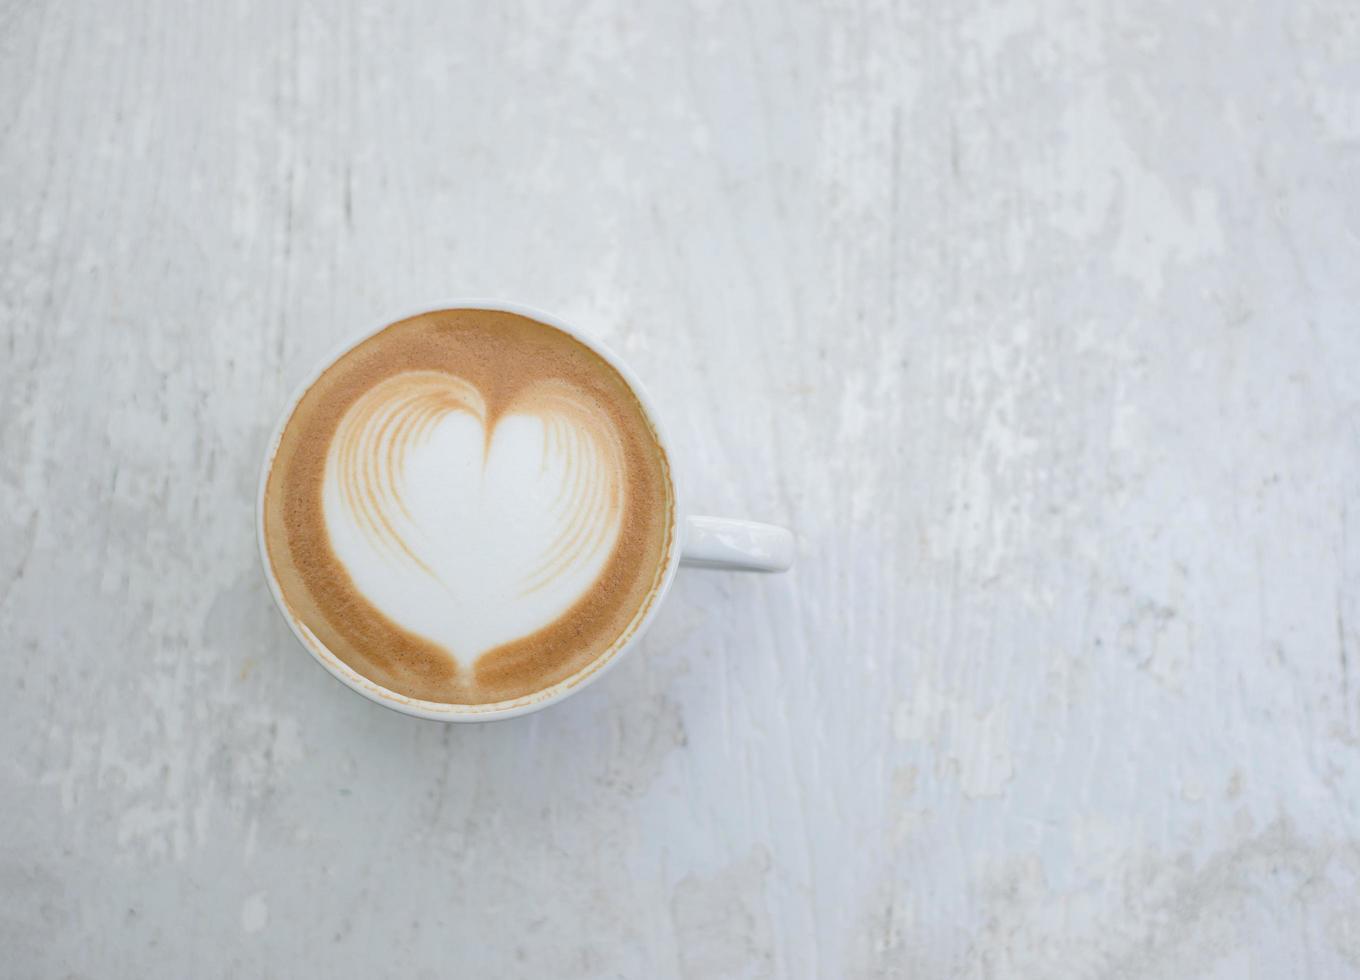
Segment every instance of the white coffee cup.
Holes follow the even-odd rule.
[[[379,325],[343,345],[307,376],[287,403],[268,445],[258,486],[256,528],[263,568],[273,599],[300,643],[325,669],[351,689],[384,706],[412,716],[448,722],[476,722],[504,719],[537,711],[563,699],[594,682],[635,646],[654,618],[681,564],[711,569],[774,572],[788,570],[794,558],[794,537],[784,528],[746,520],[688,515],[675,470],[673,450],[649,395],[632,371],[606,346],[557,317],[523,305],[496,300],[464,299],[430,305],[382,320]],[[333,654],[287,607],[267,553],[264,531],[264,503],[267,480],[284,429],[300,399],[327,368],[348,351],[395,322],[433,310],[462,308],[501,311],[521,315],[562,330],[601,356],[623,377],[641,404],[667,457],[672,460],[671,473],[675,504],[672,510],[672,538],[680,544],[670,549],[659,583],[638,625],[579,673],[547,688],[510,701],[484,705],[454,705],[416,699],[392,691],[363,676]]]

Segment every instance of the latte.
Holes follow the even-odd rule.
[[[559,329],[515,313],[459,308],[432,312],[395,323],[358,344],[325,369],[298,401],[281,435],[265,484],[263,515],[266,553],[288,613],[331,653],[376,684],[409,697],[452,704],[482,705],[520,699],[594,671],[631,635],[655,598],[675,546],[673,489],[666,457],[641,403],[620,373],[593,350]]]

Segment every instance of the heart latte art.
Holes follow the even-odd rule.
[[[392,376],[361,396],[342,419],[327,460],[322,502],[332,547],[361,592],[382,612],[411,631],[442,645],[459,663],[470,663],[480,654],[552,622],[593,586],[618,537],[623,491],[622,454],[608,417],[558,381],[543,381],[527,389],[490,430],[484,399],[473,385],[444,373],[421,371]]]
[[[589,674],[631,633],[652,602],[672,549],[672,491],[665,457],[637,397],[610,364],[568,334],[523,316],[484,310],[445,310],[398,322],[363,342],[332,364],[304,394],[285,427],[266,483],[264,511],[267,552],[288,610],[319,644],[374,682],[408,696],[457,704],[501,704]]]

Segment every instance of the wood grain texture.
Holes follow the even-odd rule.
[[[1081,4],[1073,0],[470,4],[84,2],[0,4],[0,701],[0,949],[19,976],[451,975],[589,977],[1341,976],[1360,972],[1360,535],[1348,518],[1360,486],[1360,20],[1350,2]],[[266,433],[293,384],[338,342],[388,312],[452,295],[499,295],[549,309],[597,332],[630,362],[663,408],[693,510],[787,522],[800,533],[799,566],[782,578],[685,572],[642,648],[599,685],[539,716],[489,727],[448,729],[387,713],[334,684],[297,648],[267,598],[254,545],[253,496]]]

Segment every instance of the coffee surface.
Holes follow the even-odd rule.
[[[355,346],[325,370],[300,399],[282,433],[265,486],[264,527],[267,554],[290,614],[336,656],[373,682],[401,694],[429,701],[472,705],[514,701],[591,672],[633,631],[655,597],[673,545],[673,489],[665,454],[639,401],[616,370],[588,347],[552,326],[508,312],[460,309],[432,312],[395,323]]]

